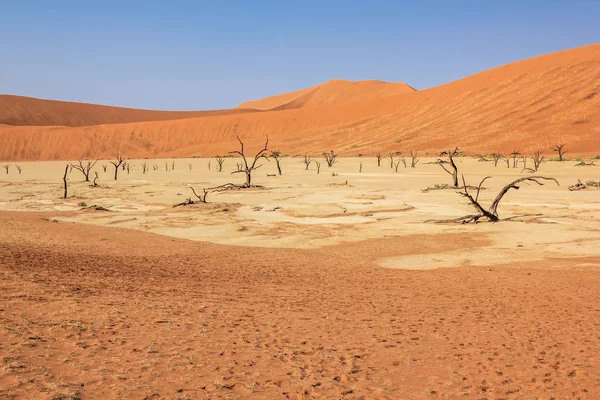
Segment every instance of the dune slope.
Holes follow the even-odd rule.
[[[177,119],[242,113],[252,111],[240,108],[233,110],[194,111],[161,111],[125,108],[83,103],[49,100],[10,95],[0,95],[0,124],[19,126],[68,126],[75,127],[95,125],[148,121],[171,120]]]
[[[237,148],[236,135],[244,138],[250,151],[264,142],[268,134],[272,148],[290,154],[310,153],[316,154],[333,148],[345,155],[370,154],[377,152],[418,150],[422,154],[441,150],[457,145],[467,152],[509,152],[516,148],[522,152],[549,151],[549,145],[558,142],[568,142],[570,154],[594,155],[600,152],[600,43],[525,60],[488,70],[463,79],[430,89],[380,97],[310,106],[284,107],[295,101],[309,105],[311,100],[288,97],[267,106],[275,105],[276,110],[164,121],[139,122],[85,127],[24,127],[0,126],[0,138],[4,144],[0,149],[0,159],[13,160],[23,159],[32,160],[68,159],[80,157],[110,157],[119,152],[130,157],[179,157],[195,155],[212,156]]]

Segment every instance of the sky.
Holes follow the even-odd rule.
[[[363,80],[372,79],[406,83],[418,89],[433,87],[491,68],[530,57],[600,42],[600,0],[460,1],[399,0],[395,1],[314,0],[238,0],[162,1],[0,0],[0,93],[138,108],[173,110],[191,110],[231,108],[245,101],[314,86],[331,79]]]

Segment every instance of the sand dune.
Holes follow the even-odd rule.
[[[175,120],[175,119],[234,114],[254,111],[241,108],[230,110],[192,111],[163,111],[136,109],[72,102],[39,99],[35,98],[9,95],[0,95],[0,124],[19,126],[66,126],[75,127],[105,124],[112,124],[147,121]]]
[[[13,160],[21,159],[36,160],[69,159],[80,157],[111,157],[118,151],[130,157],[158,157],[211,156],[224,153],[236,147],[235,134],[246,139],[250,148],[257,146],[269,135],[272,147],[290,155],[308,152],[315,154],[334,148],[343,155],[372,154],[378,151],[406,151],[412,148],[424,153],[438,151],[457,144],[468,152],[509,152],[515,149],[525,152],[532,152],[539,148],[549,153],[549,145],[556,142],[568,142],[570,154],[594,155],[600,152],[600,43],[520,61],[492,69],[432,89],[359,99],[358,92],[336,96],[335,91],[322,96],[314,88],[242,105],[277,109],[271,111],[216,115],[165,121],[150,121],[83,127],[26,127],[0,126],[0,159]],[[346,85],[337,81],[322,86]]]
[[[353,82],[345,80],[332,80],[320,85],[301,90],[243,103],[236,108],[245,109],[270,110],[278,110],[313,107],[362,100],[376,99],[388,96],[414,92],[416,90],[404,83],[394,83],[372,80]]]

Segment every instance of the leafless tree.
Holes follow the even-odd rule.
[[[85,162],[81,159],[79,159],[77,163],[78,164],[75,164],[71,163],[71,167],[81,172],[84,176],[85,180],[83,181],[88,182],[89,182],[89,176],[92,169],[98,161],[99,160]]]
[[[264,147],[254,156],[253,163],[249,164],[246,158],[244,150],[244,143],[240,139],[238,135],[236,137],[241,146],[241,151],[233,151],[229,153],[240,155],[242,157],[243,167],[243,171],[235,171],[231,173],[243,172],[246,176],[246,180],[243,186],[247,188],[251,186],[252,172],[257,169],[263,165],[256,165],[257,161],[264,157],[268,162],[268,136],[266,139]]]
[[[153,164],[152,169],[155,171],[159,169],[159,168],[158,164]]]
[[[382,158],[383,158],[381,154],[381,152],[378,152],[376,156],[377,160],[377,166],[380,167]]]
[[[282,171],[280,165],[280,161],[282,157],[282,153],[279,151],[273,151],[272,150],[271,155],[276,162],[277,169],[280,176],[282,175]]]
[[[359,173],[362,173],[363,164],[361,160],[359,163]]]
[[[541,164],[544,160],[544,156],[541,155],[541,150],[538,149],[536,153],[535,152],[532,158],[534,163],[534,171],[537,172]]]
[[[207,162],[209,172],[211,169],[211,162],[210,158]]]
[[[244,172],[244,164],[241,162],[236,162],[236,171],[239,172]]]
[[[204,188],[202,189],[203,191],[202,195],[198,195],[194,189],[194,188],[190,186],[190,188],[198,200],[203,203],[207,203],[206,199],[209,192],[205,189]]]
[[[175,170],[175,163],[173,160],[172,163],[171,170]]]
[[[7,164],[3,166],[5,168],[6,172],[7,175],[9,172],[10,164]]]
[[[513,151],[510,155],[512,156],[513,160],[513,168],[517,168],[518,164],[518,156],[522,155],[521,154],[519,151],[515,150],[513,150]]]
[[[440,159],[439,158],[437,162],[446,172],[452,176],[453,183],[453,187],[458,188],[459,184],[458,183],[458,169],[454,161],[454,157],[460,154],[457,146],[453,151],[448,151],[440,153],[440,156],[448,156],[449,161],[445,161]],[[444,164],[450,164],[451,170],[446,168]]]
[[[523,163],[523,169],[526,169],[527,167],[527,157],[526,155],[522,155],[521,160]]]
[[[309,155],[307,154],[305,154],[303,162],[304,162],[305,166],[305,170],[308,170],[309,167],[311,162],[313,161]]]
[[[463,182],[463,191],[457,192],[461,195],[467,198],[473,207],[477,210],[478,214],[474,215],[470,215],[453,220],[454,221],[460,221],[463,223],[473,222],[477,223],[479,219],[486,218],[488,221],[495,222],[499,221],[499,218],[497,209],[500,202],[506,193],[511,189],[517,190],[521,187],[517,185],[523,182],[533,182],[539,185],[544,185],[540,180],[554,181],[559,186],[557,179],[540,176],[524,177],[512,182],[502,188],[487,210],[480,204],[478,199],[482,184],[491,177],[488,177],[483,178],[478,187],[474,198],[468,191],[467,186],[463,174],[462,178]]]
[[[564,159],[564,154],[566,154],[566,150],[564,149],[566,145],[567,144],[563,143],[561,144],[555,144],[551,146],[551,149],[554,151],[558,152],[559,158],[558,162],[559,161],[563,161]]]
[[[218,166],[218,172],[220,172],[222,171],[222,167],[225,160],[225,158],[219,155],[214,158],[216,159]]]
[[[394,154],[395,154],[394,152],[390,152],[388,155],[388,156],[390,160],[390,168],[394,168]]]
[[[117,180],[119,167],[123,165],[126,161],[126,159],[119,154],[118,156],[117,154],[116,160],[110,162],[115,168],[114,180]]]
[[[95,176],[93,182],[92,187],[98,187],[99,185],[97,183],[98,178],[99,180],[98,172],[95,172]]]
[[[65,170],[63,178],[64,188],[63,199],[66,199],[67,197],[68,192],[67,181],[67,176],[69,168],[69,164],[67,164]]]
[[[332,149],[329,153],[325,152],[322,153],[322,154],[325,159],[328,166],[328,167],[332,167],[335,164],[337,155]]]
[[[125,165],[128,176],[130,173],[130,171],[134,169],[134,166],[129,162],[127,162],[123,165]]]
[[[400,157],[402,158],[398,158],[397,161],[394,162],[395,172],[398,172],[398,168],[400,164],[400,162],[404,162],[405,166],[406,165],[406,161],[404,157]],[[405,167],[406,169],[406,166]]]
[[[503,159],[505,162],[507,166],[507,168],[510,168],[510,158],[508,157],[504,157]]]
[[[18,165],[15,166],[18,171],[19,176],[22,172],[22,167]]]
[[[165,161],[165,171],[168,172],[169,170],[168,163],[169,162]]]
[[[317,174],[320,174],[320,170],[321,164],[319,161],[315,160],[314,161],[317,168]]]
[[[145,175],[148,169],[147,163],[146,162],[143,162],[142,164],[141,162],[142,168],[143,175],[144,173]]]
[[[107,164],[102,164],[101,167],[103,168],[103,172],[107,172]]]
[[[494,162],[494,166],[497,167],[498,162],[502,159],[503,159],[503,155],[498,153],[495,153],[491,154],[491,158],[492,157]]]
[[[411,160],[411,167],[414,168],[415,168],[417,163],[418,163],[419,159],[417,158],[417,154],[418,155],[416,151],[410,150]]]
[[[191,171],[193,166],[193,164],[192,163],[188,163],[189,170]]]

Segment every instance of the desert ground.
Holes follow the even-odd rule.
[[[535,174],[469,156],[455,158],[467,184],[476,186],[487,175],[479,199],[486,208],[502,187],[521,176],[540,175],[559,181],[524,184],[506,194],[498,209],[501,223],[432,223],[474,213],[473,207],[453,189],[423,191],[430,186],[453,183],[431,156],[423,154],[415,168],[399,166],[397,173],[384,158],[379,167],[374,156],[340,158],[330,169],[322,158],[319,175],[313,162],[307,171],[301,157],[283,157],[280,177],[272,160],[253,173],[253,183],[262,187],[238,190],[211,189],[205,203],[173,207],[203,190],[229,183],[243,184],[243,174],[232,174],[239,159],[227,158],[220,173],[215,160],[204,158],[129,160],[131,171],[120,170],[118,181],[108,160],[97,161],[98,187],[92,187],[76,169],[68,173],[69,197],[62,200],[65,162],[11,162],[8,175],[0,168],[0,398],[17,399],[193,399],[236,398],[261,399],[460,399],[600,399],[600,189],[567,190],[578,181],[600,181],[598,166],[576,167],[576,161],[545,161]]]

